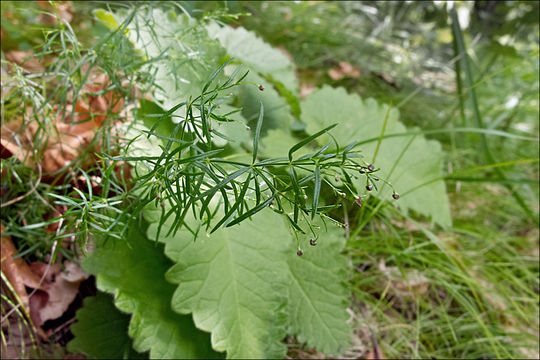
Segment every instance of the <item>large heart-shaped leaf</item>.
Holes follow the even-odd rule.
[[[132,342],[127,333],[130,319],[129,315],[121,313],[114,305],[112,296],[100,292],[96,296],[85,298],[83,307],[77,311],[77,322],[71,326],[71,330],[75,337],[67,346],[69,351],[75,353],[81,353],[85,354],[87,358],[104,359],[124,358],[135,359],[143,359],[148,358],[148,354],[139,354],[132,349]]]
[[[386,138],[381,141],[375,160],[376,167],[380,168],[380,177],[392,183],[397,192],[402,195],[397,204],[405,211],[411,209],[421,214],[431,217],[432,221],[444,226],[451,226],[451,218],[442,169],[443,152],[438,142],[425,139],[421,134]],[[384,135],[408,132],[406,127],[398,121],[398,110],[392,109],[388,112],[388,105],[378,105],[376,100],[370,98],[363,100],[357,95],[347,93],[345,89],[326,86],[308,95],[306,101],[302,102],[302,119],[307,125],[307,133],[313,133],[334,123],[340,124],[332,130],[332,135],[344,146],[356,141],[375,139],[360,146],[367,163],[372,163],[387,114],[387,122]],[[382,199],[391,199],[392,190],[381,183],[379,190],[372,193]],[[356,183],[358,189],[363,189],[366,184],[362,177]]]
[[[221,26],[215,23],[211,23],[207,28],[210,38],[219,40],[221,44],[233,58],[237,59],[250,68],[263,75],[271,75],[272,78],[282,83],[287,88],[292,91],[298,92],[298,81],[294,72],[294,66],[287,56],[277,49],[272,47],[257,36],[256,34],[241,27],[235,28],[228,26]]]
[[[158,240],[166,244],[165,253],[177,263],[167,272],[167,279],[178,286],[172,298],[172,309],[183,314],[193,313],[193,319],[197,327],[212,333],[212,346],[218,351],[227,351],[228,358],[279,358],[285,355],[286,346],[279,341],[285,336],[286,315],[285,310],[287,295],[287,273],[286,252],[289,247],[290,236],[281,218],[268,210],[259,214],[251,221],[246,221],[232,228],[222,228],[209,236],[202,228],[195,239],[189,231],[182,229],[173,237],[162,237]],[[157,232],[157,223],[149,227],[149,237],[153,238]]]
[[[170,303],[175,287],[165,281],[165,272],[172,265],[164,255],[162,246],[147,240],[144,234],[145,229],[133,223],[125,240],[119,241],[110,239],[106,242],[96,239],[98,245],[95,251],[85,258],[82,265],[85,270],[96,275],[99,289],[114,294],[116,307],[122,311],[133,315],[129,324],[129,336],[133,338],[133,346],[136,351],[143,352],[150,350],[150,358],[213,358],[220,355],[213,352],[210,346],[209,336],[194,327],[191,317],[180,315],[172,311]]]
[[[305,254],[299,258],[292,250],[289,254],[287,261],[290,273],[288,310],[289,322],[292,333],[297,335],[298,340],[325,353],[338,355],[346,350],[351,340],[350,326],[346,323],[349,318],[347,311],[349,294],[345,286],[348,278],[346,257],[341,254],[346,242],[343,230],[329,226],[327,230],[322,229],[315,247],[305,248]]]

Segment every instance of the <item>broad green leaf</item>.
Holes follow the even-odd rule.
[[[144,126],[150,129],[154,128],[154,132],[158,134],[166,136],[170,136],[174,129],[175,125],[172,121],[171,116],[167,116],[167,112],[161,107],[153,102],[146,99],[140,99],[140,105],[137,110],[137,118],[143,121]]]
[[[172,298],[172,308],[177,312],[183,314],[193,313],[193,319],[197,327],[212,333],[212,345],[216,351],[226,351],[229,358],[282,358],[285,354],[286,346],[279,341],[285,336],[286,314],[284,310],[287,298],[287,275],[286,252],[290,245],[290,235],[282,219],[267,209],[254,216],[252,221],[246,220],[236,226],[229,228],[221,228],[211,235],[201,230],[195,240],[192,233],[182,229],[173,237],[160,238],[159,241],[165,243],[165,253],[176,263],[167,273],[167,279],[178,286]],[[148,231],[150,239],[156,235],[158,224],[152,224]]]
[[[85,298],[83,306],[76,314],[77,322],[71,326],[71,330],[75,337],[67,346],[68,350],[73,353],[83,353],[88,359],[143,359],[148,358],[148,354],[142,354],[135,352],[132,348],[132,341],[128,335],[128,327],[130,319],[129,315],[121,313],[114,305],[112,296],[100,292],[95,296]]]
[[[412,137],[395,137],[382,140],[375,163],[376,168],[382,169],[376,174],[391,182],[401,197],[395,204],[405,211],[412,210],[424,215],[431,217],[432,221],[444,226],[451,226],[451,219],[448,200],[443,179],[427,183],[443,176],[442,167],[443,154],[439,143],[418,135],[410,142]],[[339,125],[331,131],[342,147],[350,143],[380,136],[388,105],[380,105],[373,99],[362,100],[358,95],[347,93],[345,89],[325,86],[308,95],[306,101],[302,102],[302,119],[307,125],[307,133],[313,133],[338,121]],[[398,111],[393,108],[390,112],[385,135],[406,132],[405,126],[398,121]],[[377,145],[377,140],[360,146],[366,163],[371,162]],[[374,196],[391,200],[391,188],[380,183],[378,191],[373,192]],[[359,177],[355,185],[361,190],[366,185],[364,177]],[[328,137],[324,137],[321,143],[328,141]]]
[[[211,40],[207,34],[206,30],[193,19],[189,18],[185,15],[175,15],[171,12],[165,12],[159,9],[152,9],[151,16],[143,15],[138,13],[129,27],[130,31],[128,36],[138,49],[145,53],[148,59],[153,60],[142,69],[156,75],[153,81],[155,89],[152,93],[159,105],[148,101],[141,101],[141,115],[148,115],[164,113],[175,106],[181,101],[187,101],[190,97],[194,98],[200,95],[206,85],[211,88],[215,85],[224,83],[226,78],[222,71],[215,71],[225,65],[221,63],[225,55],[225,51],[217,40]],[[246,121],[239,112],[230,116],[237,121],[231,122],[222,122],[212,121],[212,127],[216,132],[212,139],[214,144],[221,147],[234,140],[240,144],[248,141],[249,133],[245,131]],[[166,119],[160,122],[157,129],[161,135],[170,135],[177,121],[185,116],[186,106],[183,106]],[[224,114],[233,110],[232,106],[226,104],[224,99],[219,99],[220,109],[215,109],[215,113]],[[159,119],[146,116],[144,120],[146,126],[151,127]],[[200,109],[193,108],[194,116],[200,116]]]
[[[265,157],[272,158],[286,157],[289,149],[290,149],[300,141],[300,139],[295,138],[290,132],[279,129],[272,129],[268,131],[266,136],[261,139],[261,146],[262,144],[261,152]],[[307,146],[301,148],[295,153],[297,157],[299,157],[313,152],[315,150]]]
[[[214,135],[212,141],[217,146],[222,146],[229,145],[240,151],[243,146],[251,147],[251,140],[249,128],[247,126],[247,121],[243,116],[241,112],[236,112],[227,116],[227,117],[233,120],[232,122],[222,122],[212,119],[212,128],[226,136],[229,140],[222,139],[218,135]],[[215,115],[225,115],[238,109],[234,107],[226,104],[221,104],[219,108],[214,110]]]
[[[346,310],[349,302],[349,294],[344,285],[347,281],[347,261],[345,256],[341,254],[345,244],[344,232],[333,225],[328,225],[328,232],[321,230],[316,247],[305,244],[304,255],[299,258],[292,248],[287,260],[290,271],[288,315],[292,333],[296,335],[300,343],[307,343],[308,347],[315,347],[324,353],[338,355],[346,350],[351,340],[351,331],[347,322],[349,316]]]
[[[246,145],[251,143],[249,129],[246,128],[247,122],[240,111],[234,112],[239,109],[227,104],[221,104],[218,108],[214,109],[213,113],[218,116],[226,116],[230,121],[218,121],[211,118],[211,124],[212,128],[215,132],[212,141],[217,147],[222,147],[228,144],[236,148],[241,149],[241,145]],[[158,136],[163,136],[170,137],[176,125],[167,114],[159,105],[147,100],[141,100],[139,108],[137,112],[137,118],[143,121],[134,121],[134,126],[140,130],[145,131],[151,130],[155,126],[154,132],[157,136],[152,136],[150,137],[150,141],[156,142]],[[158,144],[167,143],[167,139],[153,145],[158,149]],[[139,139],[137,139],[132,146],[138,147]],[[129,139],[133,139],[136,136],[134,132]],[[147,139],[147,132],[142,136]],[[176,136],[180,141],[180,133]],[[144,142],[147,140],[143,139],[140,141]]]
[[[144,66],[142,70],[155,75],[153,96],[162,103],[162,107],[167,110],[171,108],[179,102],[199,95],[205,84],[220,65],[220,60],[225,55],[225,51],[216,40],[211,40],[206,31],[196,20],[184,14],[178,15],[171,11],[164,11],[158,8],[149,8],[144,11],[138,11],[135,17],[128,27],[129,31],[127,35],[136,48],[142,51],[152,62]],[[179,110],[174,114],[180,116],[185,115],[185,107]],[[223,81],[223,76],[217,76],[214,81]],[[123,16],[118,12],[116,16],[123,22]]]
[[[239,31],[228,27],[221,28],[217,24],[207,27],[214,40],[209,36],[206,29],[200,26],[195,20],[183,15],[177,16],[156,8],[151,10],[151,16],[144,12],[138,13],[128,28],[128,37],[138,50],[142,51],[151,62],[143,66],[142,70],[155,75],[153,82],[156,88],[153,95],[162,108],[166,110],[189,98],[198,96],[209,79],[220,65],[225,56],[225,47],[235,59],[244,63],[248,68],[252,69],[242,83],[265,84],[265,90],[261,92],[256,86],[246,85],[231,90],[237,93],[243,116],[254,130],[262,101],[265,110],[264,123],[261,134],[264,135],[268,129],[275,128],[289,129],[293,119],[287,100],[280,96],[276,90],[256,72],[269,76],[283,84],[290,90],[298,87],[292,64],[280,51],[271,47],[246,30]],[[173,122],[185,115],[185,106],[174,113]],[[220,73],[212,83],[223,83],[227,77]],[[237,41],[236,36],[240,36],[242,48],[231,48]],[[224,69],[232,73],[233,65],[229,65]],[[115,14],[119,22],[126,18]],[[217,146],[223,146],[219,138]],[[199,114],[194,109],[194,116]]]
[[[163,254],[163,248],[148,240],[144,235],[145,229],[139,226],[133,225],[124,241],[112,240],[104,241],[96,239],[98,245],[95,251],[85,258],[82,265],[85,270],[97,276],[97,283],[100,290],[114,294],[116,308],[132,315],[129,325],[129,336],[133,338],[133,348],[141,353],[150,350],[150,358],[206,358],[219,356],[210,349],[209,335],[196,329],[191,318],[173,312],[170,306],[175,287],[165,281],[165,272],[172,265]]]
[[[298,92],[298,82],[295,75],[293,65],[286,55],[266,43],[252,32],[240,27],[235,29],[229,26],[221,26],[215,23],[211,23],[207,28],[209,36],[213,39],[218,39],[230,56],[240,61],[254,70],[263,75],[267,74],[272,76],[276,80],[280,82],[292,91]]]
[[[239,61],[252,70],[245,79],[245,83],[263,84],[265,91],[260,91],[256,86],[244,85],[238,91],[239,101],[243,108],[243,115],[254,129],[260,108],[259,102],[263,103],[265,114],[262,134],[266,134],[269,129],[279,128],[288,130],[293,120],[290,107],[286,98],[282,97],[272,86],[272,81],[276,83],[278,89],[282,84],[287,90],[293,92],[288,97],[293,97],[298,91],[298,84],[292,63],[283,53],[267,44],[253,33],[242,28],[234,29],[228,26],[221,26],[211,22],[207,27],[210,38],[219,40],[230,56]]]
[[[272,87],[265,87],[264,91],[260,91],[256,86],[250,85],[243,85],[237,89],[239,102],[243,109],[242,114],[247,120],[252,129],[255,129],[259,113],[261,101],[264,107],[264,117],[261,135],[263,136],[271,129],[282,129],[288,131],[293,121],[289,105],[286,100],[282,97]],[[246,78],[245,82],[250,83],[261,84],[265,83],[263,78],[251,71]]]

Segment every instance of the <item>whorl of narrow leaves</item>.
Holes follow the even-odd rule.
[[[261,103],[253,141],[252,162],[228,160],[219,156],[222,150],[211,145],[213,137],[222,135],[210,131],[208,119],[225,122],[233,121],[226,116],[216,115],[217,104],[223,91],[238,85],[241,80],[233,80],[238,70],[222,84],[212,87],[212,82],[227,63],[224,63],[210,78],[203,88],[208,90],[195,99],[181,103],[169,110],[156,115],[150,129],[144,132],[149,137],[155,137],[165,142],[160,155],[146,156],[115,156],[111,160],[136,162],[140,165],[133,192],[141,199],[139,209],[159,198],[170,205],[166,212],[164,206],[157,233],[157,238],[162,232],[162,226],[169,219],[174,219],[166,234],[176,233],[183,225],[187,214],[192,211],[212,233],[223,226],[233,226],[256,214],[275,201],[274,211],[284,214],[290,206],[295,209],[291,227],[297,231],[299,218],[308,216],[312,219],[327,210],[340,205],[320,206],[319,199],[323,186],[337,193],[343,193],[335,185],[325,179],[327,175],[341,173],[343,177],[344,190],[348,192],[354,191],[352,180],[360,170],[366,167],[353,159],[360,157],[353,144],[342,148],[336,142],[330,151],[330,144],[297,157],[296,153],[310,145],[337,125],[333,124],[296,143],[289,149],[287,158],[270,158],[259,160],[258,152],[260,132],[264,116],[264,107]],[[186,116],[169,128],[173,132],[166,137],[162,131],[158,132],[163,122],[170,122],[170,116],[181,107],[186,107]],[[289,178],[275,175],[270,168],[288,165],[291,170]],[[209,207],[212,201],[221,201],[224,214],[219,218]],[[312,189],[312,201],[308,206],[305,201],[306,189]],[[153,120],[146,114],[146,123],[150,124]],[[256,200],[254,205],[246,200]],[[200,109],[196,116],[195,109]],[[367,178],[372,173],[366,173]]]
[[[301,109],[296,95],[297,84],[292,63],[282,54],[248,31],[210,23],[199,29],[195,20],[183,15],[179,16],[156,9],[148,9],[151,18],[141,17],[139,12],[117,17],[127,30],[126,35],[137,49],[156,61],[149,61],[144,70],[151,72],[156,67],[156,97],[167,109],[163,111],[145,112],[143,120],[148,129],[143,131],[147,137],[159,140],[161,154],[133,155],[128,144],[121,156],[107,156],[114,161],[128,161],[135,165],[136,170],[130,195],[134,203],[130,212],[136,216],[148,203],[160,201],[163,210],[158,229],[158,237],[166,220],[173,219],[173,225],[167,230],[168,234],[175,233],[183,226],[187,213],[192,212],[212,232],[224,226],[233,226],[251,217],[270,204],[275,212],[284,213],[293,207],[294,215],[289,225],[298,231],[298,221],[305,216],[312,218],[340,205],[321,206],[320,194],[330,191],[339,194],[349,193],[356,198],[354,180],[368,165],[355,160],[360,157],[354,143],[342,148],[336,141],[318,149],[311,146],[338,124],[328,124],[313,131],[306,138],[296,140],[288,150],[288,157],[267,158],[260,138],[277,126],[288,130],[292,113],[299,119]],[[223,156],[223,145],[234,143],[237,132],[232,137],[218,125],[243,123],[232,115],[240,110],[247,119],[241,126],[254,125],[251,162],[241,157],[228,158]],[[192,46],[201,51],[189,66],[175,56],[169,57],[163,55],[170,53],[181,53]],[[293,170],[289,178],[278,175],[271,169],[287,166]],[[208,209],[214,201],[219,201],[224,211],[220,217]],[[235,93],[242,109],[229,106]],[[338,184],[327,180],[338,174],[344,179]],[[274,86],[260,92],[262,81],[267,81]],[[163,69],[178,68],[176,72],[165,74]],[[224,113],[219,110],[222,106],[232,108],[230,112]],[[288,149],[280,149],[280,156],[286,156]],[[156,103],[145,108],[160,108]],[[307,194],[311,195],[311,201],[306,202]],[[242,90],[247,88],[252,89],[255,93]],[[242,144],[247,147],[248,142],[243,139]],[[229,57],[223,57],[224,48]],[[255,199],[255,204],[245,201]],[[233,64],[242,63],[234,69]],[[180,71],[183,79],[177,78]]]

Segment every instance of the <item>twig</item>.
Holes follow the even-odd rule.
[[[344,213],[345,232],[345,235],[346,239],[349,239],[350,235],[350,230],[348,213],[345,201],[342,201],[342,205]]]
[[[23,199],[34,192],[40,183],[41,181],[42,174],[42,170],[41,165],[37,163],[39,175],[38,173],[38,179],[31,189],[26,193],[25,194],[13,199],[1,204],[0,203],[0,207],[4,207],[10,205],[11,205]]]

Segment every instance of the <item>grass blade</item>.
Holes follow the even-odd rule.
[[[476,126],[480,129],[484,128],[483,122],[479,108],[471,69],[468,58],[458,17],[457,12],[454,5],[451,11],[452,24],[456,41],[458,47],[465,72],[465,80],[470,96]],[[519,193],[509,184],[503,183],[506,188],[511,192],[516,201],[530,218],[538,225],[540,224],[540,220],[538,218],[529,207]],[[486,162],[493,163],[494,159],[489,149],[485,135],[481,133],[480,140],[481,148],[484,154]],[[507,178],[504,172],[499,168],[494,168],[495,171],[499,178],[503,179]]]
[[[376,147],[371,163],[375,163],[376,158],[378,154],[379,149],[384,135],[386,130],[387,124],[392,106],[390,105],[389,104],[384,120],[383,125]]]
[[[260,102],[260,110],[258,120],[257,122],[255,134],[253,142],[253,158],[252,163],[254,164],[256,160],[258,150],[259,138],[264,116],[264,108],[262,102]]]

